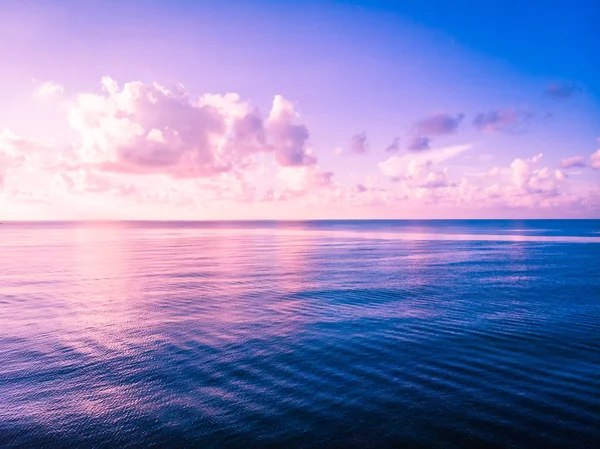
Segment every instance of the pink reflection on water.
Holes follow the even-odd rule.
[[[63,313],[59,319],[65,344],[77,350],[91,354],[96,354],[108,351],[127,352],[132,345],[140,344],[141,318],[139,310],[140,293],[142,289],[135,274],[137,268],[134,260],[128,257],[129,231],[122,227],[90,227],[84,226],[73,229],[71,236],[71,244],[66,247],[63,270],[68,271],[62,275],[70,280],[61,291]]]

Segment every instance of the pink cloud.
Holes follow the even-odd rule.
[[[43,198],[47,204],[66,204],[65,208],[92,214],[97,207],[134,217],[142,209],[152,216],[154,203],[162,213],[181,210],[193,218],[196,212],[246,214],[292,217],[305,211],[325,216],[352,215],[352,210],[377,211],[381,215],[397,213],[417,214],[425,210],[473,210],[476,216],[483,209],[499,211],[513,208],[519,210],[571,207],[593,210],[599,203],[583,181],[579,184],[567,179],[562,171],[541,166],[542,155],[514,158],[508,166],[482,167],[461,173],[467,163],[483,163],[481,159],[464,157],[471,144],[432,148],[430,136],[414,134],[404,141],[413,152],[390,155],[377,165],[369,156],[361,161],[335,159],[342,169],[349,168],[351,172],[338,174],[319,164],[311,146],[309,128],[300,122],[295,103],[277,95],[265,114],[235,93],[203,95],[194,100],[181,86],[168,89],[155,83],[129,82],[120,87],[113,79],[104,78],[100,93],[78,95],[69,115],[70,124],[80,134],[80,140],[64,147],[60,153],[41,140],[25,139],[7,131],[0,132],[0,185],[7,184],[0,196],[3,207],[7,202],[35,203],[31,198]],[[434,114],[415,123],[415,132],[436,136],[455,133],[463,119],[462,115]],[[490,132],[517,127],[523,115],[511,109],[485,115],[481,120],[482,129]],[[367,136],[363,131],[352,138],[350,152],[361,154],[367,152]],[[580,166],[587,161],[579,155],[562,160],[562,168]],[[589,160],[590,167],[600,169],[599,149]],[[386,148],[387,153],[399,153],[399,137]]]
[[[473,124],[479,131],[487,133],[504,132],[518,132],[524,130],[526,125],[532,117],[532,114],[517,111],[515,108],[506,108],[478,114],[473,121]]]
[[[47,148],[47,144],[40,140],[23,138],[18,136],[12,132],[5,129],[0,132],[0,189],[4,186],[9,171],[27,165],[32,165],[35,157],[39,155],[43,150]]]
[[[447,171],[440,171],[436,172],[432,172],[428,173],[424,180],[419,183],[419,187],[424,188],[432,188],[447,187],[449,184],[446,175]]]
[[[419,136],[413,138],[409,140],[407,148],[412,151],[421,151],[428,150],[430,149],[430,145],[432,140],[427,137]]]
[[[582,156],[572,156],[574,157],[570,157],[562,159],[561,163],[561,167],[564,168],[585,167],[586,165],[585,158]]]
[[[274,152],[276,162],[282,166],[298,166],[315,164],[316,159],[308,154],[306,145],[309,135],[307,127],[292,123],[297,114],[292,104],[280,96],[276,96],[268,119],[264,125],[257,109],[242,101],[234,94],[206,96],[195,102],[180,88],[169,90],[155,83],[148,85],[138,82],[126,83],[121,90],[111,78],[104,78],[102,82],[104,92],[100,95],[90,94],[79,95],[76,105],[69,116],[72,127],[81,133],[83,144],[78,154],[80,162],[108,172],[138,174],[166,174],[176,178],[194,178],[215,176],[221,173],[239,170],[250,164],[252,155],[261,152]]]
[[[353,136],[351,140],[349,150],[351,154],[365,154],[368,150],[368,146],[366,133],[364,131],[360,133]]]
[[[541,152],[538,155],[530,159],[524,159],[518,158],[513,161],[510,166],[512,172],[511,175],[512,182],[518,191],[524,193],[532,193],[555,194],[559,184],[565,177],[561,170],[552,171],[547,167],[540,169],[535,168],[543,156]]]
[[[306,145],[309,137],[309,132],[306,126],[293,124],[293,119],[299,115],[296,112],[293,104],[278,94],[273,101],[273,105],[266,126],[268,137],[270,144],[269,148],[273,150],[275,154],[275,159],[279,165],[286,167],[297,166],[312,165],[316,163],[316,159],[308,153]]]
[[[414,131],[416,135],[427,136],[437,136],[441,135],[452,134],[456,132],[465,115],[463,114],[457,114],[455,115],[447,113],[435,113],[416,122],[414,126]]]
[[[296,192],[303,191],[301,192],[307,193],[316,189],[328,187],[332,187],[332,180],[334,173],[329,171],[323,171],[315,166],[310,166],[306,167],[285,167],[280,170],[278,174],[278,179],[283,182],[285,190],[290,190]]]
[[[435,113],[427,117],[421,119],[413,124],[407,144],[407,149],[411,151],[422,151],[429,150],[432,142],[432,137],[453,134],[457,131],[464,117],[464,114]]]
[[[600,149],[597,150],[597,151],[590,156],[590,166],[591,168],[600,170]]]
[[[400,149],[400,138],[396,137],[397,138],[394,138],[391,144],[387,147],[386,146],[385,152],[390,153],[397,153]]]
[[[383,175],[395,179],[419,179],[430,166],[441,163],[458,156],[472,147],[471,145],[467,144],[433,149],[427,153],[411,154],[407,154],[403,156],[393,156],[378,164]]]

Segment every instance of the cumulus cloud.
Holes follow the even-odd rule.
[[[64,87],[60,84],[56,83],[52,81],[47,81],[42,84],[38,87],[36,94],[41,97],[46,97],[58,95],[62,95],[64,91]]]
[[[449,185],[447,178],[447,170],[442,170],[444,171],[432,172],[428,173],[424,179],[418,183],[419,187],[424,188],[436,188],[445,187]]]
[[[543,156],[540,152],[537,156],[527,159],[516,158],[510,165],[511,173],[511,179],[513,184],[519,192],[526,193],[536,193],[555,194],[559,183],[564,180],[565,176],[561,170],[552,171],[547,167],[540,169],[535,168]]]
[[[596,152],[591,155],[590,160],[590,167],[594,169],[599,169],[600,171],[600,150],[599,148]]]
[[[252,176],[248,175],[249,171],[242,173],[223,173],[217,177],[200,179],[194,182],[199,192],[199,196],[202,201],[225,200],[230,200],[236,202],[241,202],[245,203],[257,200],[258,189],[251,181]]]
[[[517,158],[506,168],[495,167],[488,175],[495,177],[492,184],[486,184],[487,177],[480,177],[469,180],[463,176],[458,184],[450,180],[446,169],[436,170],[436,164],[454,154],[460,154],[460,149],[453,149],[435,154],[435,160],[426,159],[427,154],[402,158],[391,159],[379,165],[385,175],[396,175],[398,193],[394,195],[397,201],[405,201],[415,204],[437,207],[477,209],[490,208],[495,211],[514,209],[566,208],[597,207],[593,201],[589,203],[587,194],[566,194],[560,189],[566,177],[561,170],[552,170],[547,167],[538,167],[542,158],[542,153],[530,158]]]
[[[532,117],[532,114],[528,113],[520,112],[513,108],[506,108],[478,114],[473,121],[473,125],[481,132],[489,133],[504,132],[516,132],[523,131],[529,121]]]
[[[560,164],[562,168],[566,168],[585,167],[586,165],[585,158],[582,156],[572,156],[574,157],[570,157],[562,159],[561,164]]]
[[[277,175],[278,179],[282,181],[286,190],[297,192],[301,191],[305,193],[316,188],[328,187],[332,185],[332,178],[335,173],[328,171],[323,171],[315,166],[308,166],[306,167],[282,167]]]
[[[367,152],[368,148],[366,132],[364,131],[360,133],[353,136],[350,143],[350,154],[363,154]]]
[[[565,100],[572,97],[580,91],[580,89],[575,83],[569,82],[556,82],[548,85],[545,91],[546,96],[555,100]]]
[[[407,154],[403,156],[393,156],[378,164],[381,171],[384,175],[392,178],[396,178],[404,176],[412,169],[419,167],[426,167],[430,165],[437,164],[453,158],[470,149],[473,145],[465,144],[435,149],[427,153],[419,154]]]
[[[105,95],[82,94],[78,97],[76,106],[71,112],[69,118],[72,127],[81,133],[83,144],[80,154],[82,164],[92,164],[104,171],[145,174],[150,173],[167,173],[177,177],[209,176],[231,168],[231,157],[222,149],[220,140],[226,130],[224,118],[213,105],[194,105],[184,92],[168,90],[157,84],[147,85],[140,82],[126,83],[122,90],[111,78],[103,78],[102,83]]]
[[[393,156],[378,164],[382,174],[390,178],[394,181],[404,181],[409,187],[430,188],[436,188],[450,185],[449,184],[446,171],[434,170],[434,166],[445,161],[455,157],[470,149],[472,145],[459,145],[449,147],[434,149],[427,153],[417,154],[407,154],[403,156]]]
[[[88,170],[82,169],[67,172],[65,171],[56,173],[52,181],[52,185],[60,191],[72,193],[101,193],[109,191],[115,187],[111,179],[105,176],[99,175]]]
[[[306,146],[309,136],[309,132],[306,126],[293,124],[293,119],[298,116],[294,108],[294,105],[278,94],[274,99],[272,108],[266,126],[271,143],[269,148],[273,149],[275,154],[275,158],[279,165],[286,167],[291,166],[297,166],[312,165],[316,163],[316,159],[309,154]]]
[[[253,155],[260,152],[272,152],[279,166],[300,166],[316,164],[316,159],[310,155],[306,145],[309,135],[307,127],[293,123],[298,115],[293,104],[281,96],[275,96],[270,114],[264,123],[258,110],[242,100],[236,94],[218,95],[207,95],[194,102],[182,88],[168,89],[156,83],[146,84],[139,82],[126,83],[121,89],[112,78],[102,78],[103,94],[84,94],[79,96],[69,118],[72,127],[81,133],[83,143],[78,155],[81,164],[93,166],[102,171],[138,174],[165,174],[178,178],[191,178],[208,177],[241,169],[251,164]]]
[[[498,177],[501,173],[501,169],[498,167],[494,167],[488,171],[487,175],[491,177]]]
[[[8,130],[3,130],[0,134],[0,170],[8,168],[10,166],[20,165],[25,162],[26,158],[28,143],[23,139],[21,139],[13,133]]]
[[[25,139],[6,131],[0,132],[0,188],[7,178],[0,201],[30,201],[42,197],[49,201],[72,201],[93,209],[95,203],[129,205],[152,203],[165,203],[161,210],[176,211],[179,205],[225,205],[232,202],[265,202],[298,201],[297,205],[319,205],[327,213],[335,207],[406,205],[406,210],[419,210],[423,205],[453,211],[460,205],[477,210],[483,207],[517,207],[521,208],[554,207],[576,204],[586,207],[598,207],[600,199],[590,200],[583,184],[567,180],[563,171],[541,166],[542,155],[514,159],[509,166],[498,166],[485,173],[478,167],[453,180],[458,166],[447,168],[442,163],[462,155],[472,146],[460,145],[438,148],[431,143],[436,137],[457,133],[464,119],[462,114],[437,113],[416,122],[406,136],[394,138],[385,149],[387,159],[377,165],[381,174],[359,180],[354,174],[339,181],[333,172],[319,166],[311,148],[309,128],[302,124],[295,104],[280,95],[275,96],[269,109],[262,111],[232,92],[222,95],[209,94],[193,99],[181,85],[168,89],[156,83],[131,82],[120,86],[110,78],[103,78],[101,93],[78,95],[69,116],[70,124],[81,136],[80,141],[66,147],[58,156],[56,151],[42,152],[49,146],[41,141]],[[481,114],[475,118],[475,125],[483,132],[513,131],[521,129],[531,116],[511,108]],[[599,150],[588,159],[577,155],[561,161],[562,169],[587,165],[600,170]],[[368,152],[367,136],[363,131],[352,138],[349,150],[353,155]],[[401,145],[412,151],[399,155]],[[483,158],[473,157],[471,163],[480,164]],[[275,203],[256,207],[277,207]],[[189,207],[180,210],[194,211]]]
[[[4,186],[9,170],[26,165],[30,165],[35,155],[39,153],[46,148],[46,144],[39,140],[22,138],[7,129],[0,131],[0,189]]]

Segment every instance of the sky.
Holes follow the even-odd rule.
[[[463,218],[600,218],[600,16],[600,3],[594,0],[551,1],[345,1],[171,1],[147,0],[86,2],[66,0],[59,2],[2,0],[0,10],[0,220],[133,220]]]

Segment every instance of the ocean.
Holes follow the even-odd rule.
[[[306,447],[600,447],[600,220],[526,220],[385,221],[4,223],[0,225],[0,447],[84,447],[88,448],[165,447]]]

